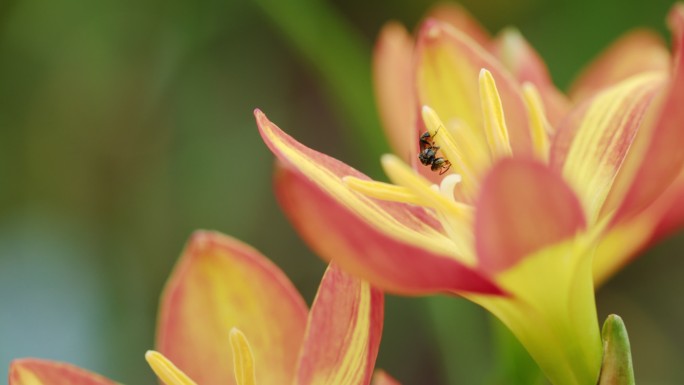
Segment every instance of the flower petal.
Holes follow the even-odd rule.
[[[525,107],[520,88],[515,79],[493,56],[462,32],[444,23],[433,19],[426,22],[420,30],[417,46],[417,75],[418,101],[420,105],[426,105],[434,109],[447,126],[451,126],[455,122],[462,122],[473,131],[481,131],[484,123],[480,104],[479,75],[482,68],[490,71],[496,83],[501,99],[511,142],[514,153],[519,155],[532,153],[532,147]],[[480,132],[480,142],[486,144],[484,132]]]
[[[373,376],[373,378],[371,384],[374,385],[400,385],[400,384],[397,380],[393,378],[383,370],[376,370],[376,371]]]
[[[475,231],[477,253],[484,268],[490,271],[502,271],[520,262],[521,259],[546,246],[574,236],[585,224],[583,212],[576,196],[559,175],[544,165],[535,161],[517,158],[511,158],[500,161],[485,178],[476,208]]]
[[[446,236],[440,224],[431,212],[421,207],[403,203],[389,202],[367,197],[348,188],[342,179],[348,175],[365,181],[369,178],[339,161],[305,147],[283,132],[260,112],[255,113],[262,137],[281,163],[275,179],[276,193],[282,207],[302,237],[323,258],[329,260],[334,259],[341,267],[369,281],[376,286],[392,292],[410,294],[457,290],[499,293],[495,285],[479,271],[465,266],[453,253],[453,241]]]
[[[383,322],[384,297],[380,291],[371,287],[369,283],[348,275],[331,263],[326,271],[311,309],[306,333],[300,354],[298,373],[295,384],[302,385],[365,385],[370,383],[381,337]]]
[[[396,154],[406,160],[416,152],[417,141],[416,114],[416,108],[412,78],[412,60],[413,42],[411,37],[402,25],[391,21],[383,27],[375,47],[373,62],[373,71],[377,103],[380,116],[389,141]]]
[[[567,98],[554,86],[545,64],[539,55],[517,29],[509,28],[502,31],[495,40],[494,53],[505,67],[513,74],[520,84],[531,83],[537,88],[542,99],[546,116],[553,128],[567,112],[570,106]]]
[[[522,259],[519,263],[498,275],[497,280],[511,295],[507,297],[500,297],[466,294],[465,297],[482,306],[498,317],[518,338],[553,384],[595,384],[600,370],[602,350],[592,282],[591,262],[595,243],[601,230],[598,225],[564,241],[547,246]]]
[[[656,225],[656,219],[648,211],[630,220],[615,224],[606,230],[602,236],[593,258],[593,266],[592,270],[595,284],[598,287],[617,272],[620,268],[632,259],[638,251],[645,247],[653,235],[654,229]]]
[[[622,220],[637,213],[652,204],[675,180],[684,168],[684,153],[681,149],[681,145],[684,141],[684,110],[682,106],[684,102],[684,28],[675,28],[676,35],[672,38],[677,45],[673,51],[678,55],[674,58],[675,69],[665,91],[655,100],[646,117],[635,143],[636,150],[630,151],[630,155],[626,162],[628,171],[622,173],[624,182],[620,185],[629,187],[616,216],[615,221]],[[672,12],[671,19],[684,18],[684,7],[675,7]]]
[[[439,3],[431,8],[427,13],[427,17],[437,19],[449,24],[464,33],[473,40],[483,47],[488,48],[491,44],[491,35],[465,8],[456,3]]]
[[[376,286],[393,293],[412,295],[441,292],[468,291],[498,294],[502,292],[481,271],[470,268],[446,254],[441,254],[421,246],[378,228],[332,197],[297,171],[283,168],[276,175],[276,193],[283,209],[301,236],[318,255],[327,260],[333,259],[347,271],[370,281]],[[404,216],[413,221],[410,211],[406,211]],[[393,209],[393,215],[399,214],[401,210]],[[395,219],[386,218],[389,222]]]
[[[615,84],[636,74],[653,71],[664,73],[669,73],[671,66],[670,55],[663,41],[656,33],[646,30],[635,30],[623,36],[609,47],[582,72],[571,88],[570,95],[574,101],[584,100],[602,89]]]
[[[159,351],[199,384],[235,384],[230,337],[231,329],[237,326],[250,340],[256,364],[256,374],[260,384],[282,384],[283,379],[293,379],[296,359],[304,334],[307,312],[306,305],[294,287],[279,269],[254,249],[234,239],[217,233],[200,231],[193,235],[172,274],[163,293],[161,304],[157,345]]]
[[[102,376],[67,363],[46,360],[34,359],[20,359],[12,362],[9,371],[9,385],[71,385],[75,384],[82,385],[117,385],[119,384]]]
[[[642,120],[655,95],[661,88],[664,80],[662,74],[653,72],[637,75],[599,93],[582,105],[565,120],[559,128],[551,152],[551,164],[555,169],[560,170],[579,195],[590,222],[596,221],[601,211],[611,210],[610,205],[604,205],[607,199],[625,159],[631,148],[638,131],[642,126]]]

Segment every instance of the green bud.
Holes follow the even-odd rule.
[[[602,366],[598,385],[635,385],[630,345],[627,332],[624,324],[621,318],[616,315],[609,315],[602,328],[602,336],[604,352]]]

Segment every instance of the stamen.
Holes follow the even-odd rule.
[[[455,172],[464,176],[466,180],[473,181],[477,180],[474,172],[469,161],[463,155],[464,153],[463,144],[456,140],[449,129],[447,129],[435,111],[428,106],[423,106],[422,111],[422,116],[426,127],[434,142],[439,145],[440,150],[451,163]]]
[[[350,176],[345,176],[342,180],[351,189],[369,197],[376,198],[381,200],[419,205],[423,203],[416,195],[409,190],[403,187],[387,183],[379,182],[371,180],[365,180]]]
[[[534,85],[526,82],[522,87],[523,95],[527,110],[528,118],[530,124],[531,134],[535,154],[542,160],[548,163],[549,151],[549,130],[550,126],[546,118],[542,101],[538,91]]]
[[[483,114],[484,126],[487,139],[493,159],[510,156],[512,155],[509,137],[501,101],[495,82],[491,73],[485,69],[481,69],[479,78],[481,106]]]
[[[145,357],[146,360],[159,379],[167,385],[195,385],[197,384],[193,381],[165,357],[161,353],[151,350],[146,352]]]
[[[234,368],[237,385],[256,385],[255,375],[254,360],[252,351],[248,341],[244,334],[238,328],[233,328],[230,332],[230,341],[233,354],[233,358]]]
[[[384,170],[392,182],[404,187],[415,194],[422,201],[421,205],[434,208],[438,217],[451,239],[455,240],[454,244],[457,254],[462,262],[473,266],[477,263],[472,242],[473,236],[472,232],[473,208],[466,204],[453,200],[453,194],[450,198],[444,197],[439,190],[435,191],[426,179],[418,174],[402,161],[394,155],[386,154],[381,159]],[[446,182],[455,185],[455,181],[460,177],[456,176]]]
[[[435,191],[431,188],[431,184],[423,177],[416,173],[407,165],[394,155],[386,154],[381,157],[381,162],[384,169],[389,178],[396,184],[404,187],[415,194],[421,201],[423,206],[433,207],[440,210],[462,219],[468,217],[472,208],[468,205],[458,202],[453,199],[447,199],[440,194],[439,191]]]
[[[454,192],[456,185],[462,181],[462,177],[458,174],[450,174],[445,177],[440,184],[439,189],[440,193],[446,198],[454,200]]]

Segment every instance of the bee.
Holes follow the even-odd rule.
[[[440,176],[441,175],[447,172],[451,166],[451,163],[446,159],[442,157],[438,157],[437,153],[440,147],[435,145],[433,138],[434,136],[430,135],[428,130],[419,136],[420,153],[418,154],[418,158],[423,165],[430,166],[432,171],[439,171]],[[438,129],[435,133],[435,137],[438,133]]]

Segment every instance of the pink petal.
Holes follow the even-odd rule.
[[[677,45],[674,50],[677,55],[674,59],[675,69],[667,89],[659,100],[651,107],[639,134],[643,140],[637,147],[637,151],[632,155],[629,170],[636,169],[631,185],[614,220],[620,220],[635,214],[644,209],[655,201],[671,184],[684,169],[684,152],[681,147],[684,142],[684,97],[684,34],[684,28],[675,28],[673,40]],[[670,19],[684,19],[684,8],[680,6],[674,6]]]
[[[580,101],[586,99],[600,90],[639,73],[651,71],[656,71],[665,73],[669,71],[671,67],[669,53],[661,38],[656,34],[647,30],[635,30],[623,36],[607,49],[584,70],[571,87],[570,95],[574,101]]]
[[[372,381],[371,385],[400,385],[400,384],[397,380],[393,378],[383,370],[377,370],[374,375]]]
[[[544,247],[574,236],[578,231],[585,227],[585,221],[582,209],[576,196],[559,175],[544,165],[535,161],[519,158],[508,158],[497,163],[485,178],[476,208],[475,232],[477,253],[484,268],[490,271],[501,271],[516,264],[523,258]]]
[[[20,359],[12,362],[10,366],[9,375],[9,385],[120,385],[115,382],[97,374],[80,368],[70,364],[54,361],[35,359]]]
[[[453,120],[465,122],[472,130],[482,131],[483,121],[479,92],[479,75],[482,68],[489,70],[494,78],[500,95],[513,152],[518,155],[532,154],[532,146],[525,105],[519,85],[514,77],[491,54],[462,32],[442,22],[433,19],[426,22],[420,29],[417,46],[417,73],[418,101],[420,105],[430,106],[447,125]]]
[[[493,48],[494,54],[521,84],[528,82],[535,85],[539,92],[542,99],[547,119],[554,127],[567,112],[570,106],[566,97],[554,85],[544,62],[535,50],[517,30],[510,29],[504,31],[498,35]]]
[[[491,37],[487,30],[463,7],[456,3],[440,3],[430,9],[427,14],[427,18],[433,18],[449,24],[467,35],[473,40],[483,47],[489,47],[491,44]]]
[[[463,291],[501,294],[501,290],[480,271],[469,268],[449,256],[436,254],[425,248],[412,244],[370,224],[294,169],[284,168],[277,173],[275,183],[276,193],[282,208],[301,236],[316,253],[326,260],[334,260],[347,271],[369,281],[375,286],[394,293],[412,295],[443,292]],[[412,214],[398,204],[393,208],[388,204],[385,210],[396,218],[403,216],[408,219]]]
[[[241,330],[250,342],[254,355],[257,377],[260,384],[279,384],[294,377],[297,352],[300,348],[306,323],[307,311],[305,303],[285,275],[267,259],[255,250],[239,241],[217,233],[201,231],[193,235],[167,283],[161,302],[157,343],[158,350],[196,382],[203,385],[222,385],[235,384],[232,361],[232,349],[229,341],[231,329],[235,327]]]
[[[298,373],[295,383],[299,385],[325,384],[330,385],[364,385],[369,384],[375,363],[382,333],[384,301],[382,292],[373,288],[366,282],[345,273],[331,263],[324,276],[311,309],[308,325],[301,352]]]
[[[385,25],[382,30],[375,47],[373,65],[373,71],[377,103],[380,116],[389,141],[395,153],[406,160],[415,153],[417,131],[415,127],[416,117],[416,112],[414,90],[412,82],[412,58],[413,42],[411,37],[401,24],[391,22]]]
[[[499,289],[481,272],[465,266],[452,256],[435,252],[434,243],[444,238],[441,226],[431,213],[421,207],[407,204],[388,202],[370,198],[349,190],[342,180],[346,175],[368,180],[366,176],[339,161],[310,149],[297,142],[268,120],[262,112],[255,111],[257,122],[264,141],[282,164],[276,175],[275,188],[280,204],[302,237],[323,259],[335,261],[343,268],[369,281],[376,286],[396,293],[415,294],[455,290],[500,293]]]
[[[615,202],[620,200],[626,192],[623,180],[625,174],[623,166],[628,157],[632,157],[635,150],[634,142],[643,128],[643,120],[656,95],[663,88],[663,76],[650,74],[636,76],[603,90],[581,104],[564,119],[559,126],[552,145],[550,161],[552,167],[562,173],[570,185],[574,187],[580,198],[590,221],[596,221],[602,211],[609,212],[615,209]]]

